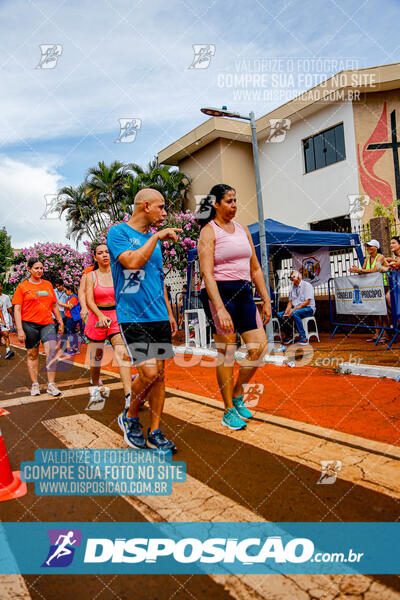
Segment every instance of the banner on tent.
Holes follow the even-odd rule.
[[[335,299],[336,311],[338,314],[373,315],[387,315],[387,308],[382,273],[369,273],[369,274],[346,276],[338,277],[334,279]]]
[[[331,275],[329,248],[320,248],[306,254],[294,252],[292,254],[292,259],[293,269],[300,271],[304,280],[315,286],[328,282]]]

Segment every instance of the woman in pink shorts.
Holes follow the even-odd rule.
[[[114,289],[108,250],[106,244],[99,244],[94,248],[95,269],[87,275],[86,288],[86,302],[88,309],[88,315],[85,328],[85,334],[89,340],[91,363],[91,379],[93,384],[90,388],[90,400],[87,408],[98,409],[103,408],[105,399],[110,391],[100,386],[99,381],[105,339],[109,340],[113,348],[124,388],[125,398],[125,404],[130,403],[131,379],[130,361],[124,359],[126,351],[117,320]]]

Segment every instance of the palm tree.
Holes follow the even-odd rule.
[[[183,203],[186,198],[186,194],[191,182],[190,178],[184,173],[177,170],[172,170],[165,166],[162,171],[162,178],[164,179],[165,193],[164,191],[165,196],[169,201],[169,212],[176,212],[182,209]]]
[[[129,174],[126,179],[124,188],[125,192],[125,201],[121,208],[124,214],[128,212],[133,212],[134,199],[139,190],[146,186],[142,182],[140,176],[135,177]],[[120,217],[123,218],[123,215]]]
[[[63,187],[58,194],[57,207],[61,214],[66,212],[67,230],[67,237],[74,239],[78,243],[85,234],[93,241],[99,233],[104,232],[110,222],[117,222],[122,220],[125,213],[133,211],[134,197],[141,189],[148,187],[158,190],[166,198],[167,210],[170,214],[179,211],[182,207],[191,179],[183,173],[164,164],[159,164],[156,157],[144,169],[136,163],[128,165],[115,160],[108,166],[102,161],[88,170],[85,180],[82,184],[76,187],[71,186]]]
[[[146,169],[135,163],[130,164],[129,167],[140,181],[142,187],[148,187],[159,190],[166,199],[168,212],[176,212],[182,208],[183,202],[186,197],[186,193],[191,181],[189,177],[183,173],[167,165],[158,163],[157,156],[149,162]]]
[[[95,240],[95,229],[93,226],[93,208],[84,183],[76,187],[68,186],[61,188],[58,193],[57,208],[61,214],[66,213],[67,231],[67,237],[73,239],[78,243],[81,238],[86,234],[91,240]]]
[[[86,176],[87,187],[89,196],[92,197],[93,201],[98,209],[99,213],[108,214],[111,220],[116,221],[120,219],[123,205],[126,205],[126,193],[125,188],[127,176],[127,166],[118,161],[113,161],[109,167],[102,161],[97,166],[89,169]]]

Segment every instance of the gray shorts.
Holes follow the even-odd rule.
[[[48,341],[52,341],[56,342],[57,340],[55,325],[52,323],[46,325],[42,325],[35,323],[26,321],[22,321],[22,326],[26,336],[25,345],[26,349],[30,349],[38,347],[41,341],[43,343]]]

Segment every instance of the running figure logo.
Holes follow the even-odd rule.
[[[133,294],[138,292],[140,287],[141,283],[145,276],[145,269],[130,270],[132,269],[123,269],[124,277],[124,281],[125,279],[124,285],[120,293],[128,293]]]
[[[137,132],[141,127],[142,123],[142,120],[138,118],[119,118],[120,130],[119,137],[115,141],[115,143],[131,143],[135,140]]]
[[[320,460],[321,468],[321,474],[317,484],[323,484],[327,485],[335,483],[338,475],[342,467],[342,460]]]
[[[193,44],[194,57],[189,69],[206,69],[210,65],[211,59],[215,54],[216,48],[215,44]]]
[[[198,220],[207,219],[211,216],[213,208],[215,204],[216,197],[214,195],[206,194],[200,195],[194,195],[196,205],[195,210],[195,215]]]
[[[46,207],[44,212],[40,218],[44,220],[56,219],[61,220],[61,214],[60,209],[58,204],[59,198],[58,194],[45,194],[44,196],[46,204]]]
[[[40,44],[41,55],[41,59],[35,69],[52,69],[56,67],[58,60],[62,53],[63,49],[62,45],[58,44]]]
[[[352,194],[348,196],[349,205],[347,218],[353,219],[358,221],[361,220],[365,212],[366,208],[369,204],[370,198],[366,195],[360,195]]]
[[[68,567],[72,562],[76,547],[80,546],[82,534],[80,530],[54,529],[52,530],[47,530],[50,542],[50,546],[46,561],[40,566],[45,567]]]
[[[270,131],[268,136],[267,141],[268,142],[278,143],[284,141],[287,133],[290,128],[291,120],[286,118],[282,119],[269,119],[270,125]]]
[[[243,384],[243,399],[245,403],[246,407],[254,407],[258,405],[260,397],[264,391],[264,385],[256,383],[249,383],[247,384]]]

